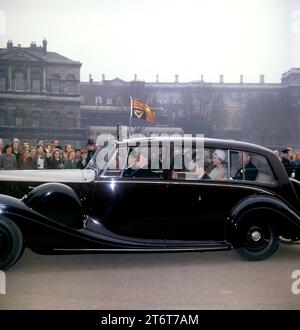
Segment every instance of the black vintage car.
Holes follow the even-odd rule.
[[[286,242],[297,242],[300,237],[300,182],[289,178],[280,161],[271,150],[255,145],[235,141],[195,138],[161,138],[157,137],[109,143],[106,147],[98,150],[85,170],[0,171],[0,270],[8,269],[19,259],[25,247],[39,254],[52,254],[118,252],[162,252],[226,250],[233,248],[244,258],[250,260],[261,260],[273,255],[282,239]]]

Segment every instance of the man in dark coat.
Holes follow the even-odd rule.
[[[246,152],[240,152],[239,155],[239,161],[242,165],[242,166],[237,172],[233,178],[233,179],[238,180],[246,180],[255,181],[258,173],[258,170],[256,166],[252,163],[250,154]]]
[[[145,178],[154,177],[159,177],[158,173],[153,172],[151,168],[150,169],[151,163],[149,160],[148,153],[148,148],[144,147],[140,147],[137,153],[139,155],[136,159],[136,163],[131,167],[128,168],[124,171],[122,176],[129,177],[141,177]]]
[[[291,176],[294,171],[296,171],[296,166],[295,162],[291,161],[290,158],[290,153],[289,155],[290,149],[288,148],[286,148],[281,151],[281,161],[289,177]]]
[[[87,163],[88,154],[87,150],[82,150],[81,153],[81,158],[77,163],[77,169],[83,169],[87,166],[88,162]]]
[[[88,153],[87,162],[88,164],[89,162],[93,157],[95,153],[96,149],[96,147],[95,143],[93,139],[89,139],[87,142],[86,148]]]

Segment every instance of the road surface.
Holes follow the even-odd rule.
[[[269,259],[261,262],[249,262],[241,260],[233,251],[221,252],[158,254],[114,254],[59,256],[40,256],[26,250],[23,256],[17,264],[6,273],[6,295],[0,295],[0,309],[300,309],[300,294],[293,294],[291,288],[294,280],[290,277],[294,270],[300,269],[300,246],[290,246],[282,245],[275,255]]]

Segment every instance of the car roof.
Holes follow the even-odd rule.
[[[160,141],[165,142],[172,141],[176,142],[181,141],[195,142],[200,141],[198,142],[203,142],[205,147],[210,148],[221,148],[239,150],[251,152],[268,155],[276,156],[272,150],[265,147],[259,145],[241,141],[226,139],[222,139],[198,137],[174,136],[154,136],[150,137],[140,137],[142,138],[137,137],[125,139],[117,143],[122,145],[123,144],[149,142],[156,142]]]

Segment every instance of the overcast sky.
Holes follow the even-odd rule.
[[[36,41],[39,46],[45,36],[48,42],[48,50],[54,51],[75,60],[82,62],[81,81],[87,81],[90,72],[95,80],[100,80],[103,72],[108,80],[117,77],[131,81],[135,72],[140,80],[155,81],[155,77],[158,73],[161,81],[174,81],[174,75],[179,74],[179,81],[189,81],[199,79],[202,73],[206,81],[218,81],[220,74],[224,74],[225,82],[238,82],[240,74],[244,74],[244,82],[257,82],[260,74],[265,74],[266,82],[279,82],[282,73],[292,67],[300,67],[300,0],[79,0],[0,0],[0,47],[6,47],[7,39],[12,39],[15,44],[29,45],[31,41]]]

